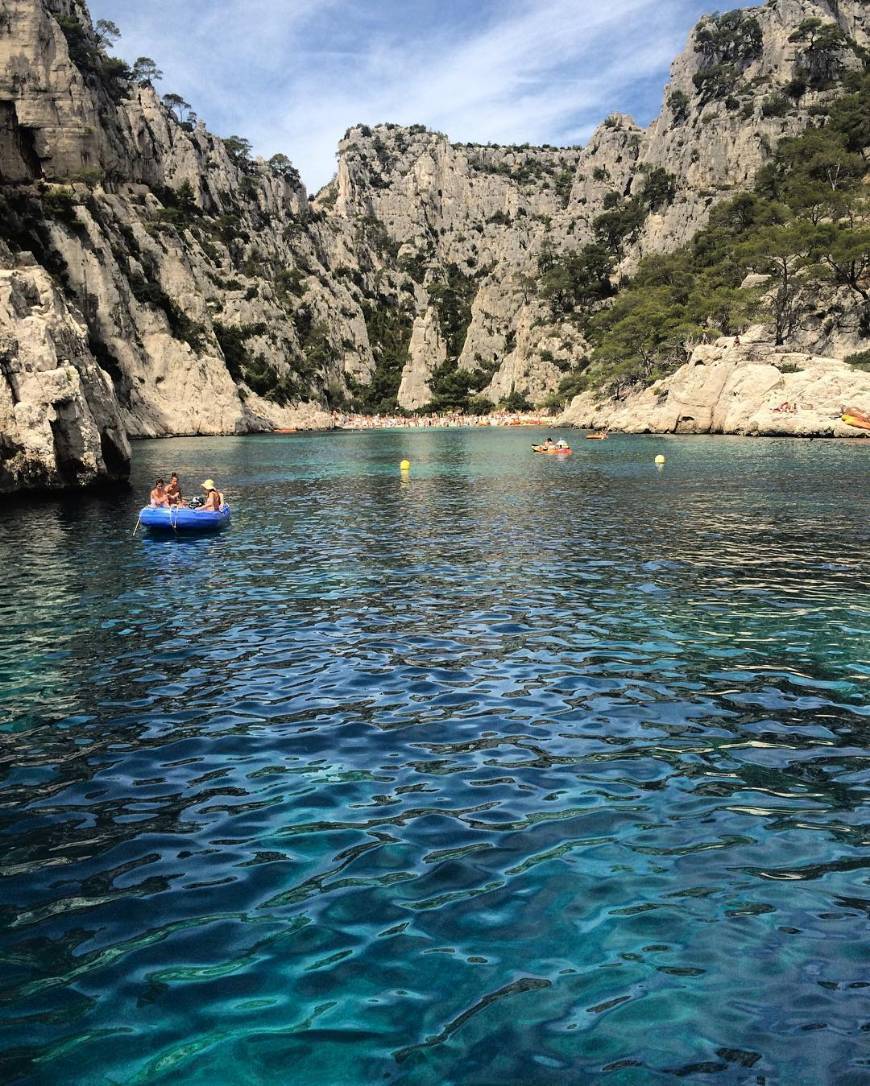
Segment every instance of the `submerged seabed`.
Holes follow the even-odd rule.
[[[160,441],[136,446],[137,493],[11,508],[0,523],[2,934],[3,1083],[540,1084],[665,1082],[855,1084],[870,1079],[868,938],[868,450],[853,443],[630,438],[576,444],[572,460],[531,456],[529,431],[455,431]],[[237,515],[228,534],[188,542],[131,536],[142,494],[153,476],[175,468],[191,491],[206,474],[218,479]]]

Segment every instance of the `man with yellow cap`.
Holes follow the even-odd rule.
[[[201,485],[202,489],[206,492],[206,498],[204,504],[200,507],[200,511],[216,512],[220,511],[224,505],[224,494],[216,489],[214,479],[208,478]]]

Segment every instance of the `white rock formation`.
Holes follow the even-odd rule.
[[[402,374],[397,397],[399,405],[408,410],[414,410],[426,405],[431,399],[428,381],[432,374],[446,359],[446,348],[435,311],[430,306],[422,316],[418,316],[414,322],[409,349],[409,360]]]
[[[634,433],[673,433],[861,437],[870,436],[870,432],[851,427],[840,419],[844,409],[851,407],[870,414],[870,375],[839,360],[777,348],[763,338],[763,330],[755,327],[737,345],[732,337],[696,347],[689,362],[669,377],[618,401],[590,392],[575,397],[559,421],[576,427]]]
[[[88,485],[104,479],[125,480],[129,471],[130,449],[115,399],[110,376],[100,368],[89,349],[87,327],[71,312],[51,276],[41,267],[21,261],[14,267],[8,253],[0,255],[0,492]]]

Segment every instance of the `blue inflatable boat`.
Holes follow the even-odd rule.
[[[140,511],[139,522],[143,527],[155,532],[174,534],[198,534],[218,531],[228,526],[231,520],[231,509],[226,504],[223,509],[216,512],[176,506],[172,507],[157,507],[147,506]]]

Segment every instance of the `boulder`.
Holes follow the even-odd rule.
[[[636,433],[675,433],[857,437],[867,436],[869,432],[849,425],[840,418],[847,406],[870,412],[870,375],[837,359],[793,351],[757,340],[758,330],[739,343],[729,338],[695,348],[690,360],[669,377],[617,400],[588,392],[575,397],[559,421],[579,427]]]

